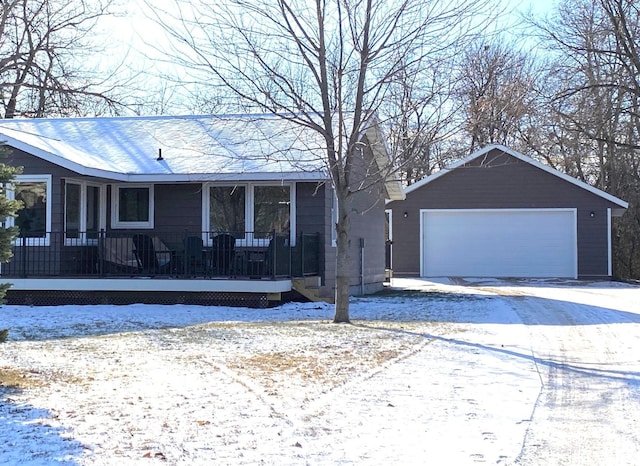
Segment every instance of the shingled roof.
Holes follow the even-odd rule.
[[[327,179],[324,167],[324,142],[318,133],[273,115],[234,115],[210,116],[163,116],[141,117],[32,119],[0,120],[0,140],[9,145],[81,174],[104,177],[124,181],[182,181],[222,179],[226,178],[260,180],[287,179]]]

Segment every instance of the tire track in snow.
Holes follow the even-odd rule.
[[[530,297],[518,300],[516,312],[529,328],[534,355],[544,383],[520,454],[515,463],[522,465],[561,464],[569,465],[635,464],[640,456],[640,445],[633,413],[640,409],[638,391],[640,380],[638,360],[626,352],[621,344],[625,338],[640,338],[640,325],[632,322],[626,323],[612,310],[590,307],[556,299]],[[570,293],[580,293],[572,289]]]

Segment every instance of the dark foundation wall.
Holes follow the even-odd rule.
[[[612,203],[584,189],[521,160],[497,150],[493,150],[469,164],[458,168],[409,193],[404,201],[395,201],[388,204],[387,208],[392,210],[393,226],[393,268],[395,274],[420,275],[420,209],[485,209],[508,208],[577,208],[578,274],[582,277],[608,275],[608,252],[607,209],[617,207]]]

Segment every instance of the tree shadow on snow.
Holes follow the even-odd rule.
[[[357,319],[363,316],[357,306],[365,306],[367,319],[404,321],[449,322],[480,324],[516,324],[562,326],[571,325],[588,325],[640,323],[640,313],[574,302],[569,300],[546,298],[528,295],[525,290],[517,288],[502,292],[500,288],[476,288],[472,286],[456,292],[454,287],[450,292],[436,287],[417,290],[393,288],[388,288],[373,296],[354,300],[352,317]],[[634,292],[639,287],[630,287]],[[371,311],[372,304],[376,310]]]
[[[625,384],[634,387],[640,386],[640,372],[636,371],[614,370],[594,368],[592,363],[575,364],[557,361],[550,358],[545,358],[536,356],[528,352],[515,351],[507,348],[476,343],[467,341],[457,338],[453,338],[426,333],[394,328],[387,328],[364,324],[363,327],[373,329],[378,331],[382,330],[425,338],[431,340],[442,342],[446,344],[472,349],[474,353],[481,352],[487,352],[504,356],[531,361],[539,368],[544,367],[554,370],[573,374],[580,377],[593,378],[600,378]],[[542,384],[546,384],[545,380]]]
[[[63,427],[53,425],[55,417],[51,412],[21,402],[17,400],[21,390],[17,388],[0,387],[0,459],[3,464],[46,464],[66,466],[72,466],[81,464],[79,460],[85,448],[81,443],[71,438]]]

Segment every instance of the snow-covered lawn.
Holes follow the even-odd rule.
[[[303,465],[362,464],[366,465],[567,464],[637,464],[640,453],[640,287],[616,283],[481,280],[435,281],[394,279],[394,288],[379,296],[354,299],[351,312],[354,325],[332,325],[332,307],[319,303],[293,303],[272,309],[148,305],[39,307],[7,306],[0,308],[0,328],[10,328],[9,341],[0,345],[0,464],[73,465],[170,464],[175,465],[244,464]]]

